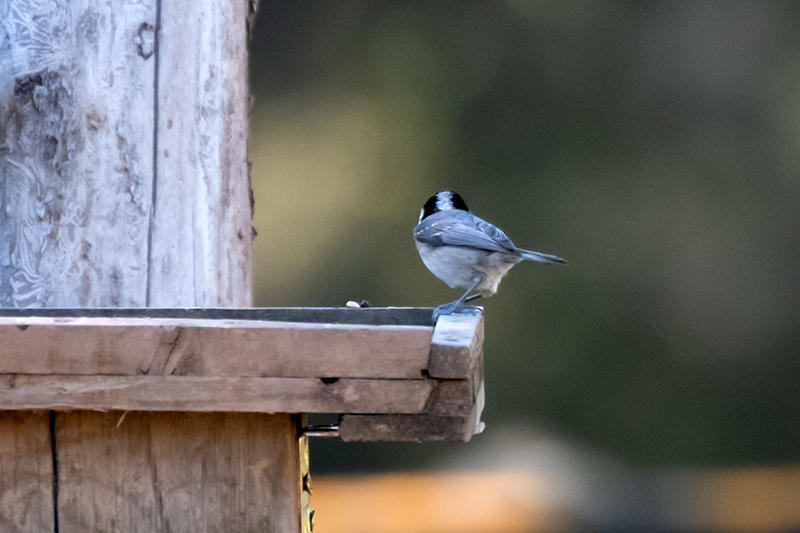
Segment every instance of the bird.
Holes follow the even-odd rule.
[[[515,264],[525,260],[546,264],[567,264],[566,260],[553,255],[517,248],[502,230],[472,214],[460,194],[449,190],[443,190],[430,197],[421,209],[418,223],[413,231],[416,248],[425,266],[438,278],[452,288],[460,287],[467,290],[458,300],[435,307],[432,321],[437,322],[439,317],[452,314],[479,314],[479,308],[465,303],[480,297],[487,297],[496,293],[501,280]]]

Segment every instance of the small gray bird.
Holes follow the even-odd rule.
[[[425,266],[436,276],[452,288],[461,287],[467,291],[456,301],[438,306],[433,313],[434,322],[439,316],[457,313],[474,314],[478,308],[464,304],[481,296],[488,297],[495,293],[503,276],[515,265],[524,260],[547,264],[566,263],[564,259],[555,256],[517,248],[502,230],[472,214],[459,194],[451,191],[441,191],[427,200],[420,213],[419,221],[413,232],[417,250]]]

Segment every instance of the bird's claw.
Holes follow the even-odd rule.
[[[480,306],[466,305],[457,301],[440,305],[433,310],[433,321],[436,322],[442,316],[457,314],[476,315],[480,314],[481,310]]]

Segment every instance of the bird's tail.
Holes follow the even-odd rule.
[[[551,264],[567,264],[567,261],[561,258],[556,256],[532,251],[524,250],[519,250],[521,254],[523,259],[532,261],[540,263]]]

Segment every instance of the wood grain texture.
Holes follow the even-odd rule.
[[[250,531],[287,532],[300,530],[300,468],[294,417],[290,415],[228,414],[86,412],[58,413],[56,425],[56,439],[59,451],[59,507],[60,531],[193,532]]]
[[[152,47],[156,0],[122,4],[109,0],[90,2],[6,2],[0,18],[0,153],[0,260],[4,274],[0,279],[0,307],[92,306],[145,306],[147,241],[152,185],[154,69]],[[135,42],[144,42],[144,52]]]
[[[251,232],[247,172],[247,100],[246,2],[235,0],[174,1],[161,3],[161,17],[157,20],[156,0],[120,4],[112,1],[38,2],[6,2],[0,18],[0,179],[0,260],[5,273],[0,279],[0,307],[251,306]]]
[[[248,94],[245,24],[248,4],[245,0],[173,0],[161,3],[159,41],[155,202],[153,214],[149,306],[252,306],[251,230],[247,172]]]
[[[296,323],[235,320],[223,321],[183,319],[0,317],[0,374],[60,374],[173,375],[227,377],[337,377],[419,379],[427,366],[433,328],[421,326],[381,326]]]
[[[458,416],[454,417],[431,415],[354,415],[343,415],[340,425],[339,433],[342,440],[346,442],[368,441],[366,442],[382,441],[405,442],[469,441],[475,433],[476,423],[476,416]]]
[[[441,438],[468,438],[478,420],[473,420],[483,387],[482,317],[447,317],[439,320],[436,330],[423,326],[381,326],[350,324],[291,323],[250,320],[175,318],[0,316],[0,407],[7,409],[69,409],[234,412],[310,412],[360,414],[416,414],[448,421]],[[424,370],[436,351],[449,376],[469,370],[465,379],[432,379]],[[394,435],[386,431],[363,437],[404,440],[405,420]],[[427,419],[419,417],[421,432],[412,439],[436,438]],[[380,425],[377,418],[369,418],[370,424]]]
[[[271,413],[297,412],[332,413],[421,413],[427,411],[434,391],[444,385],[430,380],[391,380],[341,379],[329,384],[315,378],[223,378],[120,376],[60,376],[0,375],[0,409],[70,409],[211,412],[248,412]],[[469,394],[459,396],[452,392],[442,394],[436,412],[460,413],[468,409]]]
[[[52,533],[54,529],[54,511],[52,485],[53,477],[49,419],[47,411],[29,412],[5,412],[0,412],[0,496],[0,531],[27,533]]]
[[[441,441],[469,441],[473,435],[484,430],[481,417],[485,402],[485,395],[483,369],[483,359],[479,358],[467,380],[434,380],[437,384],[431,393],[423,413],[415,414],[347,414],[342,416],[339,429],[339,435],[343,441],[393,441],[418,442]]]
[[[465,379],[469,377],[482,359],[483,351],[484,322],[482,314],[477,316],[469,315],[451,315],[440,317],[437,323],[432,337],[428,373],[432,378],[455,379]]]
[[[423,442],[442,441],[457,441],[468,442],[474,435],[483,431],[481,416],[484,405],[484,389],[481,383],[475,402],[460,412],[448,414],[442,409],[423,414],[390,414],[386,415],[366,414],[348,414],[342,416],[339,428],[340,437],[344,442],[363,441]]]
[[[0,265],[0,307],[46,307],[251,306],[251,234],[247,171],[246,1],[229,0],[33,2],[0,2]],[[129,413],[123,420],[120,413],[57,412],[58,499],[59,523],[47,531],[299,531],[299,449],[290,415]],[[111,371],[120,362],[103,360],[119,344],[154,350],[127,363],[128,367],[165,372],[179,340],[173,330],[148,339],[122,337],[85,346],[65,344],[73,349],[89,348],[98,368]],[[28,509],[32,501],[53,500],[52,481],[33,497],[6,483],[0,486],[0,508]],[[18,442],[49,442],[49,425],[16,429]],[[26,530],[27,517],[15,510],[5,531]],[[61,349],[49,352],[51,366],[76,364]],[[15,460],[1,466],[2,476],[14,471]]]

